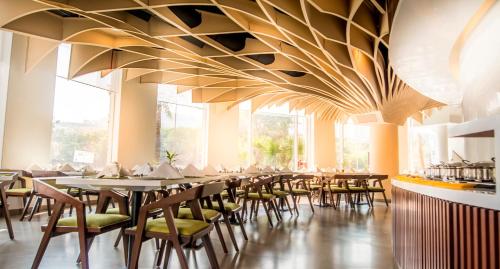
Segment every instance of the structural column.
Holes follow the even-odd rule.
[[[399,175],[399,153],[398,126],[394,124],[377,123],[375,124],[370,124],[369,161],[370,172],[389,175],[389,179],[394,176]],[[390,197],[390,189],[391,187],[390,180],[386,180],[383,185],[386,189],[386,194]]]
[[[314,121],[314,160],[317,168],[336,168],[336,151],[335,130],[335,126],[334,121],[330,120],[322,120],[316,118]]]
[[[207,163],[215,167],[218,165],[222,165],[229,169],[233,169],[239,167],[239,140],[239,107],[236,106],[228,110],[226,103],[215,103],[209,104],[208,119],[208,135],[207,152],[208,154]]]

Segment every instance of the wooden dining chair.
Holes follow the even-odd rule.
[[[27,178],[28,174],[26,171],[20,170],[0,169],[0,173],[2,172],[6,172],[8,173],[13,172],[17,173],[17,179],[9,185],[5,192],[7,199],[11,197],[17,198],[21,198],[23,203],[23,210],[21,216],[21,222],[24,217],[27,211],[33,197],[32,192],[32,188],[27,186]]]
[[[376,179],[372,181],[372,185],[367,184],[367,189],[371,196],[370,198],[373,204],[374,199],[374,195],[377,193],[381,193],[384,199],[387,208],[389,206],[388,203],[388,201],[385,193],[385,189],[382,184],[382,179]]]
[[[320,196],[320,200],[322,204],[327,204],[327,199],[330,198],[330,205],[337,209],[340,204],[342,194],[343,195],[347,205],[352,205],[352,199],[351,194],[347,188],[347,184],[348,184],[347,180],[343,179],[336,179],[332,176],[323,177],[321,183],[323,187],[322,187]]]
[[[308,181],[313,179],[315,177],[312,175],[297,175],[293,176],[284,176],[283,181],[286,182],[288,189],[292,197],[292,200],[294,207],[293,209],[296,211],[297,215],[299,215],[298,204],[300,197],[306,196],[310,205],[312,211],[314,214],[314,207],[312,203],[311,192],[308,188]],[[293,185],[297,186],[294,189]]]
[[[3,215],[5,219],[6,224],[10,239],[13,240],[14,238],[14,232],[12,226],[10,214],[5,190],[12,184],[17,180],[17,174],[13,174],[12,178],[11,180],[7,180],[0,182],[0,211]]]
[[[187,259],[183,251],[182,247],[190,244],[194,244],[196,240],[201,239],[208,256],[211,267],[215,269],[219,269],[219,266],[209,234],[215,225],[205,222],[199,199],[204,186],[201,185],[170,196],[144,206],[140,210],[137,226],[125,230],[127,235],[133,236],[133,249],[131,255],[131,262],[128,268],[133,269],[138,268],[138,263],[143,242],[152,239],[157,238],[161,240],[166,240],[165,256],[164,261],[164,268],[168,267],[168,261],[173,247],[176,252],[182,269],[188,269],[188,264]],[[179,210],[180,204],[187,202],[194,219],[181,219],[175,218]],[[163,217],[154,219],[148,219],[148,210],[163,209]]]
[[[85,203],[75,198],[55,187],[50,185],[43,181],[35,179],[33,181],[36,192],[44,196],[55,200],[54,209],[47,225],[43,225],[41,228],[44,233],[31,268],[38,268],[51,238],[57,236],[73,232],[78,233],[79,237],[80,254],[78,259],[81,263],[82,268],[89,269],[89,260],[88,253],[91,245],[94,239],[97,235],[118,229],[125,229],[129,224],[130,219],[128,211],[128,200],[122,195],[113,191],[101,191],[99,197],[100,203],[97,208],[97,213],[93,214],[87,214]],[[120,209],[120,214],[105,214],[106,203],[111,199],[116,200]],[[72,217],[61,218],[66,205],[71,205],[75,208],[76,216]],[[124,249],[128,243],[124,239]],[[127,258],[125,253],[125,260]]]
[[[367,179],[355,179],[353,184],[347,184],[346,186],[350,193],[351,193],[351,207],[354,207],[355,204],[359,204],[362,198],[363,194],[370,208],[371,206],[372,208],[372,201],[369,192],[367,183]],[[353,196],[354,198],[353,200],[352,198]]]
[[[273,227],[273,223],[272,218],[270,213],[271,209],[275,214],[278,221],[281,221],[282,219],[281,215],[277,207],[276,197],[273,193],[272,184],[274,178],[271,176],[267,176],[265,177],[261,177],[254,182],[250,182],[249,184],[245,186],[245,194],[243,200],[243,215],[247,215],[247,203],[251,202],[250,212],[247,218],[251,220],[254,213],[256,218],[260,203],[262,203],[265,212],[269,222],[270,226]]]
[[[222,213],[214,209],[212,201],[212,195],[215,203],[219,204],[218,203],[222,204],[221,192],[224,190],[225,184],[224,182],[216,182],[214,183],[205,184],[202,191],[197,199],[199,199],[202,205],[202,213],[206,222],[213,224],[217,233],[223,249],[224,253],[228,253],[227,247],[220,227],[220,221],[222,217]],[[180,207],[178,213],[176,217],[179,219],[195,219],[189,207]],[[230,234],[232,239],[234,238],[234,234],[232,229],[229,223],[225,223],[230,226],[228,226],[228,231]],[[162,244],[163,247],[165,241]],[[237,244],[236,247],[237,250]]]
[[[273,194],[276,195],[279,201],[278,207],[281,207],[283,211],[284,205],[286,205],[288,209],[289,213],[293,215],[293,213],[292,209],[288,200],[289,199],[287,198],[293,194],[288,190],[287,189],[286,183],[283,179],[288,175],[277,175],[273,177],[272,186],[273,184]]]

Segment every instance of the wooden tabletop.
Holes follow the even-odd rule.
[[[137,191],[149,191],[173,185],[192,183],[201,183],[201,184],[212,181],[223,180],[228,177],[222,176],[211,176],[209,177],[192,178],[168,179],[150,179],[137,177],[137,178],[112,179],[104,178],[66,177],[59,177],[55,178],[58,185],[64,185],[77,188],[101,190],[104,189],[115,189]]]

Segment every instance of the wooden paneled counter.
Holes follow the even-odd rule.
[[[500,203],[498,203],[498,195],[494,193],[485,193],[468,190],[449,189],[438,186],[432,186],[414,182],[392,179],[393,251],[396,263],[401,268],[500,268]]]

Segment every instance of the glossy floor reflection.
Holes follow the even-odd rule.
[[[241,253],[236,253],[232,248],[228,234],[224,233],[230,252],[224,255],[214,230],[212,237],[222,268],[389,268],[393,268],[393,260],[391,246],[391,212],[384,204],[376,203],[372,211],[365,205],[353,210],[345,208],[337,209],[316,207],[316,213],[312,215],[308,205],[301,205],[301,215],[297,217],[284,212],[284,221],[275,228],[270,229],[263,211],[257,221],[247,222],[246,227],[249,239],[246,243],[239,234],[239,230],[235,226]],[[47,221],[47,217],[42,215],[34,218],[32,222],[14,222],[16,241],[9,241],[7,231],[0,231],[0,268],[30,268],[42,234],[39,226]],[[75,263],[78,253],[77,234],[71,234],[54,238],[50,243],[40,268],[79,268]],[[112,248],[117,231],[99,237],[95,240],[90,253],[91,268],[124,268],[122,247]],[[191,268],[209,268],[208,262],[204,249],[197,251],[186,251]],[[152,268],[155,254],[152,241],[145,243],[141,255],[140,268]],[[169,268],[180,268],[174,252],[170,260]],[[3,218],[0,222],[0,229],[5,228]]]

